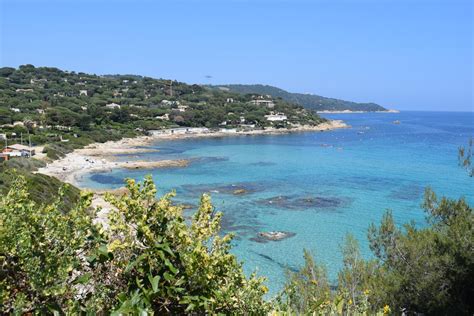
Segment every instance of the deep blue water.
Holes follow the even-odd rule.
[[[223,230],[236,233],[233,251],[244,263],[245,271],[249,273],[255,270],[261,275],[267,276],[272,293],[278,290],[285,280],[285,268],[296,269],[303,263],[303,248],[312,251],[318,260],[326,265],[331,279],[336,280],[341,263],[340,247],[346,234],[351,233],[359,240],[363,255],[370,256],[366,234],[369,223],[378,223],[386,210],[390,209],[399,224],[411,221],[424,226],[424,213],[420,206],[425,187],[430,186],[439,194],[455,198],[464,196],[470,203],[474,202],[474,179],[468,177],[466,172],[457,165],[457,148],[467,143],[474,134],[474,113],[419,112],[404,112],[397,114],[352,114],[326,115],[330,118],[342,119],[354,127],[350,129],[320,133],[306,133],[270,136],[244,136],[210,139],[194,139],[158,142],[154,146],[161,152],[119,157],[118,159],[163,159],[186,158],[193,159],[189,167],[141,171],[115,170],[109,173],[91,174],[84,177],[80,184],[87,187],[104,188],[120,187],[125,176],[140,179],[151,172],[160,189],[159,195],[176,188],[178,201],[197,205],[200,193],[210,192],[217,209],[224,212]],[[258,232],[275,230],[294,232],[295,236],[279,242],[260,243],[254,240]],[[249,194],[234,196],[233,191],[242,188]],[[401,125],[393,124],[393,120],[401,120]]]

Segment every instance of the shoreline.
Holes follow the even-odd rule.
[[[258,130],[227,132],[223,131],[209,132],[186,133],[180,134],[163,133],[153,134],[150,136],[141,136],[133,138],[125,138],[118,141],[110,141],[103,143],[96,143],[90,144],[81,149],[77,149],[60,159],[52,161],[42,168],[40,168],[35,172],[55,177],[61,181],[78,187],[81,189],[91,189],[86,187],[79,187],[78,182],[84,175],[93,172],[110,172],[114,169],[120,168],[133,169],[174,168],[187,167],[191,161],[184,159],[151,161],[145,160],[115,161],[115,155],[122,154],[134,154],[152,152],[159,152],[159,150],[150,148],[136,148],[141,146],[145,147],[155,142],[161,141],[178,140],[192,138],[214,138],[234,136],[273,135],[285,134],[303,132],[320,132],[351,127],[340,120],[332,120],[315,126],[302,126],[291,129],[273,129],[273,128]]]
[[[373,113],[400,113],[400,111],[399,110],[389,109],[390,110],[380,111],[361,111],[341,110],[337,110],[332,111],[330,110],[318,111],[315,113],[320,114],[354,114]]]

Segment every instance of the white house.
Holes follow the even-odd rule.
[[[163,114],[165,115],[159,116],[154,117],[159,120],[164,120],[169,121],[169,114],[167,113]]]
[[[275,114],[265,115],[265,118],[269,121],[283,121],[287,120],[287,116],[285,114],[281,113],[279,113]]]
[[[20,113],[22,111],[20,109],[16,108],[11,108],[11,112],[12,111],[16,113]]]
[[[255,105],[261,105],[265,106],[269,108],[273,108],[275,105],[273,101],[272,100],[258,99],[257,100],[253,100],[249,102]]]
[[[182,105],[178,105],[177,109],[178,109],[179,112],[185,112],[188,108],[188,106]]]
[[[118,104],[114,103],[109,103],[111,104],[107,104],[106,107],[109,108],[113,109],[117,108],[119,109],[122,107]]]
[[[82,95],[87,96],[88,96],[88,91],[86,90],[80,90],[79,92],[79,96],[84,96]]]

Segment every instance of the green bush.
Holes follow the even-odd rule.
[[[106,197],[114,206],[109,215],[109,228],[105,230],[93,221],[97,210],[90,210],[91,195],[86,195],[66,213],[61,210],[62,191],[54,203],[47,205],[39,205],[30,199],[25,179],[21,177],[13,182],[10,192],[2,198],[0,204],[0,283],[1,313],[88,313],[92,314],[116,312],[120,314],[171,313],[262,315],[268,311],[270,305],[262,299],[266,289],[261,278],[245,277],[241,266],[230,252],[231,235],[218,236],[221,214],[215,212],[207,196],[202,197],[200,206],[191,223],[187,224],[180,208],[172,205],[173,194],[168,194],[156,201],[156,189],[150,177],[141,185],[129,180],[127,186],[129,193],[119,197]]]

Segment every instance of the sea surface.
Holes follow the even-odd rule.
[[[271,293],[275,294],[283,285],[287,270],[297,270],[303,263],[303,249],[309,249],[321,264],[326,265],[331,281],[337,281],[337,272],[342,265],[341,246],[348,232],[358,238],[363,256],[371,257],[367,239],[367,230],[370,223],[379,223],[385,211],[391,210],[398,224],[413,221],[421,227],[425,224],[425,214],[421,207],[424,189],[430,186],[437,194],[454,198],[465,197],[470,203],[474,203],[474,179],[458,166],[457,155],[458,146],[467,145],[469,137],[474,137],[474,113],[424,112],[404,112],[397,114],[380,113],[362,114],[333,114],[324,116],[333,119],[342,119],[353,128],[326,132],[312,132],[295,134],[192,139],[158,142],[152,145],[160,152],[117,156],[121,160],[192,159],[189,167],[148,170],[127,170],[119,169],[106,173],[94,173],[83,176],[80,186],[96,188],[115,188],[123,185],[123,178],[130,177],[139,180],[151,173],[159,188],[159,195],[176,189],[176,201],[196,206],[201,193],[209,192],[217,209],[223,212],[223,231],[235,233],[233,252],[244,264],[245,273],[256,271],[259,275],[267,277]],[[284,231],[295,233],[293,237],[280,241],[263,242],[257,238],[261,231]],[[185,210],[189,216],[194,210]],[[394,124],[397,119],[401,124]]]

